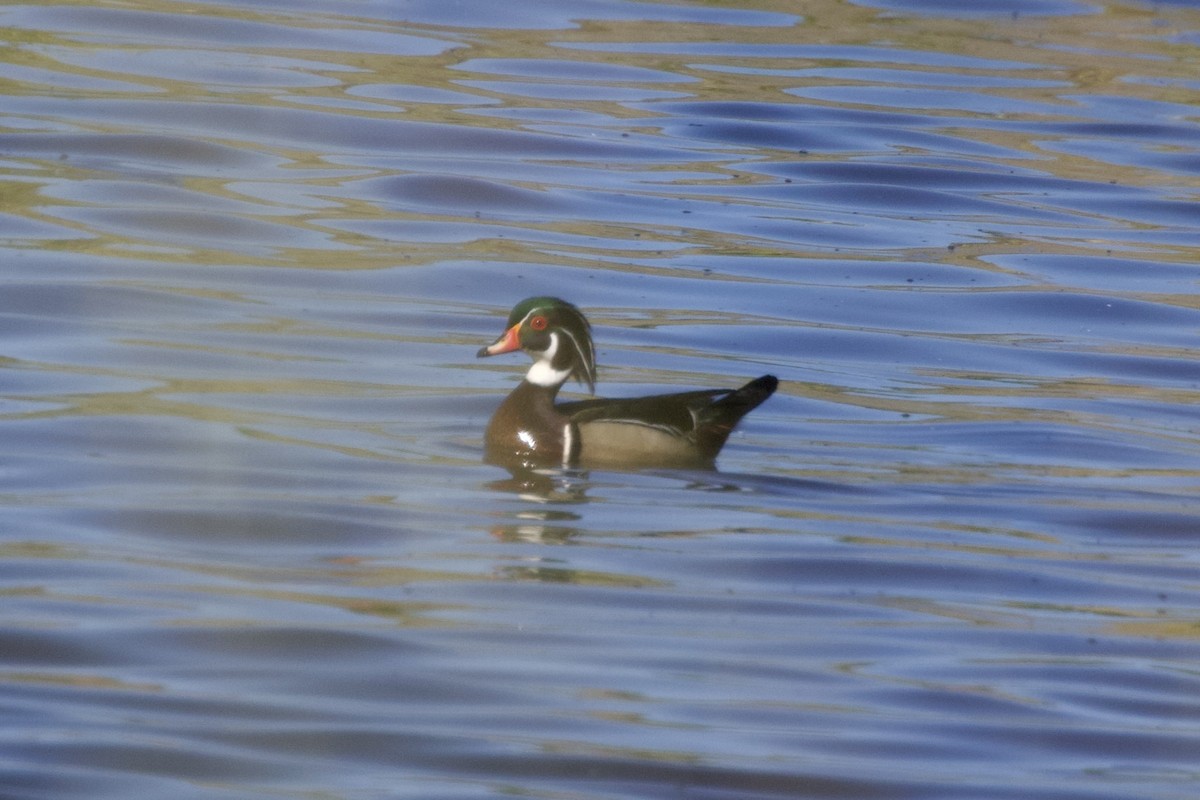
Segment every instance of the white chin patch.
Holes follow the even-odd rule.
[[[570,374],[570,370],[558,370],[552,367],[548,360],[543,359],[536,362],[531,366],[526,375],[526,380],[533,384],[545,387],[551,387],[560,385],[566,381]]]
[[[560,385],[566,381],[570,374],[571,370],[557,370],[551,365],[558,348],[559,341],[557,332],[549,333],[550,343],[549,347],[538,355],[538,360],[531,366],[526,375],[526,380],[533,384],[545,387],[551,387]]]

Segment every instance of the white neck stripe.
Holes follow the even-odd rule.
[[[570,465],[572,453],[574,446],[571,423],[569,422],[563,427],[563,466],[566,467]]]

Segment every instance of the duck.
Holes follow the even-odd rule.
[[[772,396],[779,383],[774,375],[763,375],[736,389],[708,389],[630,398],[595,398],[557,403],[557,395],[568,379],[574,379],[595,394],[596,361],[590,323],[576,305],[553,296],[534,296],[521,301],[511,311],[503,332],[494,342],[479,349],[477,357],[489,357],[521,350],[533,358],[533,363],[518,386],[499,404],[485,431],[485,458],[489,462],[531,469],[541,467],[596,468],[713,468],[718,454],[740,419]]]

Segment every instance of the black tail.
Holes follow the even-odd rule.
[[[778,379],[772,375],[764,375],[721,397],[700,413],[696,431],[697,442],[701,450],[714,458],[732,431],[743,417],[770,397],[775,391],[778,385]]]

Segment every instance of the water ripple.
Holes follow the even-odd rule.
[[[897,0],[732,6],[607,2],[214,3],[101,2],[0,8],[0,434],[0,687],[0,794],[25,797],[790,798],[1180,800],[1196,796],[1198,619],[1194,535],[1200,467],[1197,271],[1196,11],[1185,4],[1024,0],[1002,6]],[[482,428],[525,367],[522,358],[475,360],[518,298],[556,293],[584,307],[596,333],[601,393],[618,396],[731,384],[772,372],[781,388],[733,433],[717,471],[509,472],[481,463]]]

